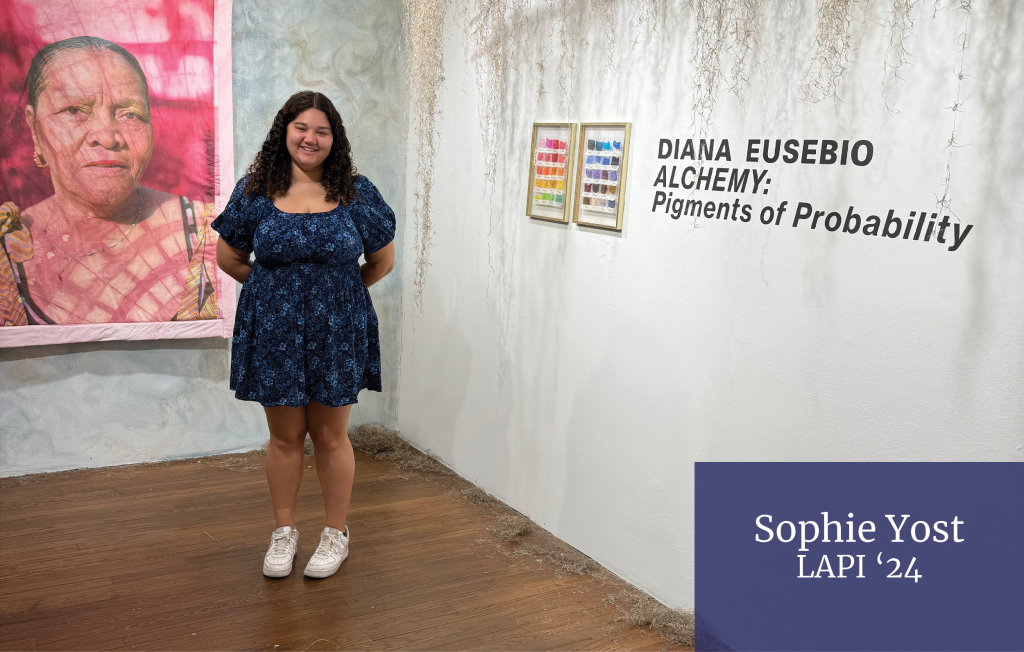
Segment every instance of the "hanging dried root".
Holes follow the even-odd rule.
[[[495,181],[499,157],[505,147],[502,141],[502,128],[505,124],[503,106],[510,93],[509,82],[510,70],[515,67],[520,45],[524,42],[526,34],[526,0],[467,0],[467,8],[471,17],[468,38],[472,46],[477,68],[477,83],[480,100],[480,118],[485,161],[484,176],[490,183]]]
[[[557,72],[559,89],[560,109],[562,113],[569,114],[572,107],[574,95],[574,79],[576,71],[576,52],[586,47],[586,35],[589,31],[589,26],[586,22],[586,18],[589,14],[584,7],[584,0],[559,0],[556,5],[559,19],[557,33],[559,44],[559,57]]]
[[[889,42],[883,60],[883,97],[886,101],[886,108],[892,114],[899,113],[896,109],[889,106],[885,91],[886,86],[891,82],[897,82],[901,79],[900,74],[901,67],[908,63],[910,54],[907,48],[907,42],[913,34],[914,20],[912,14],[912,10],[919,0],[893,0],[893,5],[887,27],[889,34]]]
[[[806,102],[815,103],[836,96],[836,90],[847,69],[849,62],[853,0],[822,0],[818,13],[818,23],[815,41],[815,50],[801,87]]]
[[[951,133],[946,145],[946,150],[948,151],[945,177],[942,181],[942,197],[936,196],[936,207],[955,216],[957,215],[952,209],[952,199],[951,192],[952,178],[951,174],[953,149],[961,144],[957,141],[959,114],[964,111],[963,107],[966,100],[962,99],[963,81],[968,76],[965,70],[966,55],[970,44],[970,25],[972,0],[958,0],[958,7],[965,15],[964,26],[958,40],[959,44],[960,60],[958,69],[954,71],[958,79],[956,97],[952,105],[945,107],[953,113]]]
[[[436,122],[440,89],[444,80],[443,59],[443,39],[448,0],[408,0],[405,4],[403,25],[407,51],[406,77],[407,81],[407,101],[411,111],[416,148],[416,167],[413,215],[417,230],[414,287],[412,303],[415,312],[422,312],[422,295],[429,266],[429,256],[432,245],[433,227],[431,216],[431,204],[437,143]]]
[[[757,44],[756,30],[762,6],[764,0],[691,0],[695,26],[691,62],[695,69],[692,110],[692,124],[700,134],[706,133],[725,77],[722,66],[722,53],[730,53],[733,61],[728,82],[728,89],[738,97],[749,82],[749,56],[755,52]]]
[[[692,108],[693,124],[700,134],[706,133],[716,101],[723,76],[721,68],[721,55],[726,46],[728,6],[727,0],[692,0],[695,26],[692,61],[695,71]]]
[[[733,61],[730,77],[730,83],[729,90],[739,98],[743,90],[749,83],[749,72],[750,64],[748,57],[758,49],[757,30],[761,10],[764,0],[733,0],[728,16],[727,29],[728,44],[727,49],[731,56]]]

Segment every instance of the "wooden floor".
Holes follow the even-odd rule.
[[[671,650],[680,649],[650,631],[615,621],[618,612],[603,602],[611,587],[591,576],[558,575],[548,566],[503,555],[481,508],[446,496],[450,488],[437,478],[403,474],[390,464],[357,453],[357,477],[349,523],[352,535],[351,554],[334,578],[306,580],[301,571],[319,540],[324,514],[314,469],[306,470],[296,518],[301,537],[295,571],[287,578],[270,580],[260,572],[272,525],[268,491],[259,461],[250,457],[213,458],[3,480],[0,484],[0,650],[297,650]]]

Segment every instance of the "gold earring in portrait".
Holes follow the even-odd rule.
[[[46,166],[45,162],[40,156],[38,152],[39,151],[35,151],[33,155],[33,159],[37,167],[41,168]]]

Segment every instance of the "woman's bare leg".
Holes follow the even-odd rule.
[[[354,476],[354,453],[347,435],[348,422],[351,409],[351,405],[339,407],[330,407],[311,401],[306,407],[306,422],[314,445],[316,468],[324,499],[326,511],[326,526],[344,530],[350,502]]]
[[[289,526],[294,527],[294,514],[303,471],[303,450],[307,428],[306,409],[282,406],[265,407],[269,429],[271,434],[266,457],[266,473],[275,515],[276,527]]]

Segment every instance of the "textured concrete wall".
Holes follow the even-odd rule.
[[[221,339],[144,342],[112,342],[32,347],[0,350],[0,424],[0,475],[10,475],[110,465],[247,450],[260,446],[268,434],[260,406],[235,400],[227,385],[229,358],[228,344]]]
[[[236,177],[242,175],[262,143],[277,111],[292,93],[302,90],[316,90],[330,97],[344,120],[356,167],[376,185],[399,219],[396,251],[401,251],[405,211],[405,135],[403,65],[400,51],[402,6],[400,0],[327,2],[235,1],[233,8],[233,67]],[[395,271],[370,290],[380,323],[383,393],[363,392],[352,414],[352,424],[377,421],[393,426],[397,415],[397,399],[402,261],[398,259]]]
[[[81,344],[0,350],[0,475],[4,476],[249,450],[263,444],[269,434],[259,405],[236,400],[228,389],[229,347],[225,340],[211,340]],[[240,176],[265,136],[274,114],[290,93],[311,88],[331,96],[344,118],[358,168],[376,184],[397,214],[401,235],[404,223],[404,133],[400,2],[282,3],[235,0],[233,14],[233,66],[236,173]],[[370,291],[381,322],[384,393],[363,392],[352,422],[381,421],[392,425],[396,419],[401,279],[401,261],[395,273]]]

